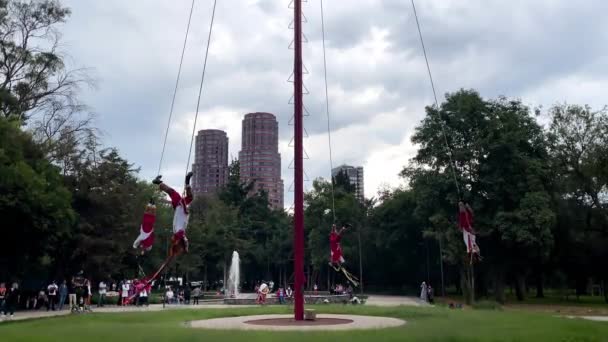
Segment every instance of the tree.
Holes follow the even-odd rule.
[[[427,219],[434,218],[436,222],[454,222],[446,216],[456,217],[456,203],[462,195],[470,202],[476,213],[475,224],[484,254],[485,262],[494,265],[490,271],[494,274],[496,300],[504,301],[503,282],[506,273],[513,274],[517,281],[519,298],[523,299],[524,276],[533,268],[539,269],[549,255],[544,251],[551,248],[554,216],[549,200],[552,186],[545,134],[530,114],[530,110],[519,101],[502,98],[490,101],[485,100],[475,91],[462,90],[453,94],[448,94],[440,108],[426,107],[427,115],[412,137],[412,141],[421,146],[409,167],[402,174],[410,179],[410,185],[416,190],[417,185],[426,183],[432,187],[435,181],[445,196],[440,205],[422,204],[426,208],[436,208],[426,212]],[[457,190],[453,177],[458,182],[461,194]],[[466,262],[463,257],[461,264],[463,268]],[[421,183],[421,177],[429,179]],[[532,211],[541,207],[544,211]],[[531,261],[527,255],[535,256]]]
[[[229,175],[227,184],[220,190],[219,194],[219,198],[228,205],[239,206],[244,202],[250,192],[253,188],[253,182],[248,183],[241,182],[240,175],[240,164],[238,160],[233,160],[229,166]]]
[[[587,280],[590,276],[608,282],[607,264],[608,254],[603,246],[608,242],[608,202],[605,197],[608,190],[608,112],[606,108],[596,111],[587,106],[561,104],[553,107],[549,110],[551,121],[548,131],[553,172],[559,186],[557,190],[560,209],[560,229],[558,254],[560,267],[569,269],[577,284],[577,293],[584,293]],[[578,253],[582,249],[586,253]],[[608,295],[605,298],[608,303]],[[568,247],[573,245],[577,248]]]
[[[87,70],[82,68],[71,68],[65,63],[66,55],[60,50],[61,42],[61,34],[58,28],[66,21],[71,11],[56,0],[0,0],[0,72],[0,113],[3,117],[16,120],[23,125],[27,124],[34,132],[34,139],[41,144],[46,154],[54,163],[60,159],[59,142],[66,139],[74,139],[78,142],[83,142],[95,132],[92,126],[93,115],[87,112],[87,107],[78,98],[79,91],[83,85],[92,85],[93,81],[87,74]]]
[[[26,271],[44,271],[41,266],[47,267],[54,262],[54,256],[58,251],[59,243],[71,236],[70,228],[75,219],[75,214],[70,205],[71,197],[69,191],[65,188],[58,168],[52,165],[45,159],[42,151],[34,142],[30,134],[20,131],[16,124],[0,118],[0,214],[3,220],[0,243],[0,278],[17,277],[23,276]]]
[[[137,235],[144,207],[150,195],[149,191],[141,186],[136,177],[137,170],[117,153],[116,149],[105,149],[98,152],[97,161],[92,163],[85,162],[77,166],[77,177],[73,178],[73,207],[78,214],[78,222],[74,230],[74,239],[68,249],[72,251],[71,258],[73,265],[90,272],[95,278],[108,276],[114,274],[135,274],[137,268],[134,251],[131,246],[132,242]]]

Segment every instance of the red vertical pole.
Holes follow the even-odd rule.
[[[304,232],[303,189],[303,122],[302,59],[302,16],[301,0],[294,0],[294,107],[294,187],[295,196],[294,201],[294,291],[294,319],[298,321],[304,319]]]

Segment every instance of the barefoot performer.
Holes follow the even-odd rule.
[[[340,242],[344,231],[351,225],[343,225],[341,229],[338,230],[336,224],[333,223],[329,238],[330,242],[330,260],[329,264],[332,268],[338,272],[342,272],[348,280],[356,287],[358,286],[358,279],[345,269],[343,265],[345,263]]]
[[[189,206],[193,199],[192,191],[190,185],[190,180],[194,173],[190,172],[185,176],[185,196],[183,197],[172,188],[163,183],[161,179],[161,175],[157,176],[151,183],[159,185],[159,189],[166,193],[170,196],[172,205],[174,209],[173,230],[173,235],[169,255],[165,261],[153,275],[144,278],[139,284],[134,294],[127,299],[129,303],[142,291],[150,286],[151,284],[175,257],[185,252],[188,253],[188,241],[185,233],[188,222],[189,214]]]
[[[471,207],[466,203],[460,200],[458,204],[459,208],[459,227],[463,234],[463,239],[468,253],[470,258],[471,263],[476,259],[480,260],[481,259],[479,247],[476,242],[476,236],[472,226],[473,220],[473,212]]]
[[[175,256],[188,251],[188,241],[185,234],[189,216],[189,206],[193,199],[192,190],[190,184],[190,180],[194,173],[190,172],[186,175],[185,182],[185,197],[180,196],[175,190],[162,182],[160,175],[155,178],[152,183],[159,185],[160,190],[166,193],[170,196],[172,205],[174,209],[173,230],[172,244],[169,253],[170,256]]]
[[[149,203],[146,206],[144,214],[140,228],[140,233],[136,240],[134,241],[133,246],[134,249],[141,248],[141,255],[151,250],[154,242],[154,225],[156,218],[156,207],[153,199],[150,199]]]

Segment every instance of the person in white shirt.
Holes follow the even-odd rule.
[[[101,281],[98,286],[99,299],[98,302],[97,306],[99,307],[103,307],[107,291],[107,286],[105,282],[103,281]]]
[[[57,295],[58,287],[55,282],[54,280],[52,283],[48,285],[47,289],[48,293],[48,300],[47,311],[51,310],[55,312],[55,306]]]
[[[148,306],[148,293],[146,288],[143,288],[139,294],[139,300],[138,305],[140,306],[146,304],[144,305]]]
[[[262,283],[258,291],[258,303],[261,304],[265,304],[267,295],[269,292],[269,287],[266,283]]]
[[[168,288],[165,295],[167,304],[169,304],[173,301],[174,295],[173,290],[172,292],[171,288]]]
[[[127,305],[128,299],[128,295],[130,287],[126,280],[124,280],[122,285],[121,288],[121,292],[122,304],[123,306]]]

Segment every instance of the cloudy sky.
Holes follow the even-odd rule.
[[[608,1],[598,0],[573,1],[561,0],[417,0],[417,7],[439,95],[462,88],[476,88],[485,97],[506,96],[520,98],[527,104],[547,107],[558,102],[589,104],[598,108],[607,102],[604,97],[608,84],[608,23],[605,19]],[[432,103],[432,97],[410,2],[406,0],[325,0],[325,11],[328,75],[334,164],[346,163],[365,166],[365,194],[374,196],[380,186],[399,186],[397,174],[417,150],[410,142],[410,135],[424,114],[424,106]],[[98,82],[97,88],[84,90],[84,99],[97,115],[97,125],[102,129],[104,145],[117,147],[123,155],[141,169],[140,177],[151,178],[156,174],[191,0],[63,0],[74,12],[64,28],[64,48],[75,66],[89,67]],[[293,51],[288,49],[294,32],[288,29],[293,12],[287,8],[289,0],[219,0],[197,130],[212,128],[227,130],[230,140],[230,154],[236,157],[240,148],[241,118],[248,111],[274,112],[278,118],[287,207],[291,206],[293,195],[287,191],[294,177],[288,167],[293,157],[289,144],[293,128],[287,124],[293,112],[288,102],[293,86],[286,82],[292,70]],[[185,169],[207,34],[213,0],[197,0],[162,174],[170,183],[181,184]],[[304,143],[310,159],[304,163],[309,178],[326,177],[330,174],[325,107],[320,11],[320,0],[308,0],[303,7],[307,20],[304,30],[309,42],[304,46],[305,64],[310,73],[304,79],[310,94],[304,98],[311,115],[304,122],[310,137]]]

